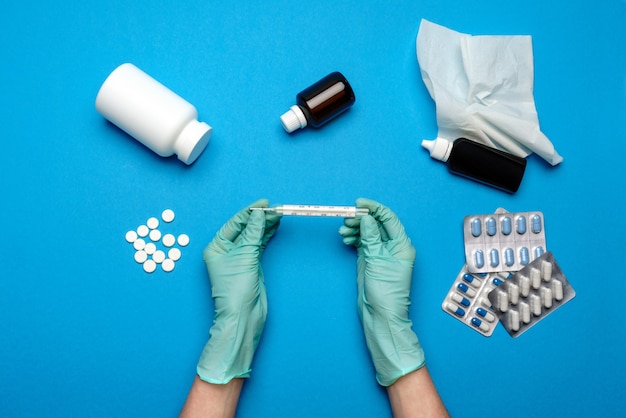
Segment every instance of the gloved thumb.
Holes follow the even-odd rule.
[[[360,235],[362,248],[366,256],[373,255],[381,255],[383,248],[382,238],[378,226],[377,222],[371,215],[366,215],[361,218],[360,225]]]
[[[265,230],[265,215],[263,211],[252,210],[248,222],[240,237],[240,245],[255,245],[260,246],[262,242],[263,237]]]

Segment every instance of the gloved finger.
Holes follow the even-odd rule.
[[[358,246],[359,241],[360,237],[358,236],[353,236],[349,237],[344,237],[343,240],[342,240],[345,245],[351,245]]]
[[[383,254],[384,248],[380,232],[376,220],[370,215],[366,215],[361,218],[360,238],[362,250],[363,249],[365,256],[377,256]]]
[[[279,226],[282,215],[278,214],[270,213],[265,213],[265,232],[262,239],[261,246],[262,251],[264,250],[268,243],[275,233]]]
[[[358,228],[349,227],[344,225],[339,228],[339,234],[344,237],[348,237],[357,235],[359,232],[359,228],[357,227]]]
[[[356,228],[358,229],[360,225],[360,217],[356,217],[354,218],[344,218],[344,225],[347,227],[352,228]]]
[[[241,233],[237,243],[237,245],[242,246],[247,245],[258,246],[260,247],[262,242],[265,230],[265,215],[263,211],[252,211],[249,215],[247,224]]]
[[[382,228],[384,231],[380,233],[385,241],[387,237],[393,240],[404,240],[406,237],[406,233],[402,224],[397,216],[392,210],[380,203],[367,198],[360,198],[356,200],[357,207],[367,207],[370,211],[370,215],[382,224]]]
[[[218,235],[223,239],[232,242],[234,242],[245,228],[251,212],[250,207],[268,207],[269,201],[266,199],[260,199],[248,205],[231,217],[223,227],[219,230]]]

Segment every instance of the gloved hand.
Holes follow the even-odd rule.
[[[202,380],[216,384],[225,384],[234,378],[250,377],[250,366],[265,323],[267,311],[267,301],[263,274],[260,262],[263,251],[279,225],[280,215],[258,211],[250,211],[249,207],[268,207],[269,201],[259,200],[246,207],[235,215],[221,228],[212,241],[204,250],[204,258],[210,279],[215,309],[214,322],[210,332],[210,338],[203,350],[197,366],[197,374]]]
[[[357,246],[357,270],[358,310],[363,327],[367,343],[376,371],[376,377],[381,386],[389,386],[399,378],[425,365],[424,353],[416,335],[412,329],[412,323],[408,315],[411,281],[416,252],[396,214],[380,203],[367,199],[360,198],[356,202],[357,207],[364,207],[370,209],[370,214],[359,218],[346,218],[339,231],[345,244]]]

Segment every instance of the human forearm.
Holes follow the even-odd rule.
[[[439,395],[428,371],[427,367],[423,367],[400,378],[393,384],[387,387],[387,390],[393,413],[395,418],[418,417],[450,417]]]
[[[200,417],[215,418],[234,417],[240,394],[243,383],[243,379],[232,379],[228,384],[212,384],[202,380],[196,376],[180,415],[181,418],[189,418]]]

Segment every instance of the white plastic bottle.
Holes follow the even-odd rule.
[[[159,155],[165,157],[176,154],[180,160],[189,165],[193,163],[206,147],[212,132],[211,126],[197,120],[198,114],[195,107],[132,64],[126,63],[116,68],[105,80],[96,97],[96,110],[107,119]]]

